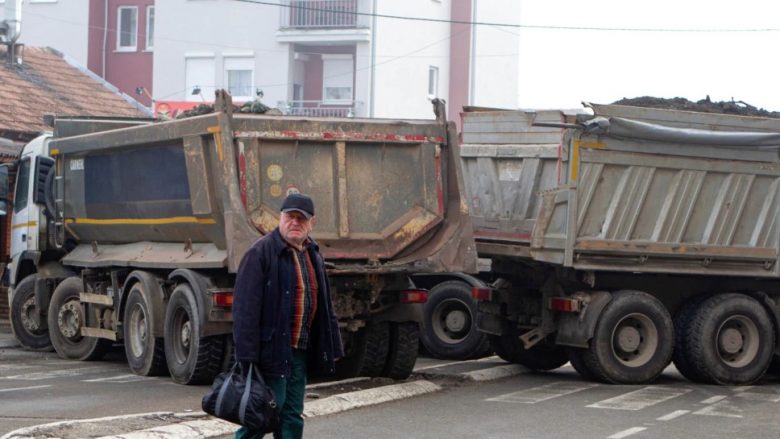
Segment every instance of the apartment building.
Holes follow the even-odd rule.
[[[511,23],[518,22],[519,10],[513,0],[279,0],[257,1],[225,0],[167,0],[156,4],[156,43],[154,47],[154,96],[157,108],[172,111],[213,100],[216,88],[227,88],[238,102],[261,98],[264,103],[288,113],[305,115],[404,118],[433,118],[430,99],[438,97],[448,100],[450,115],[457,114],[464,105],[474,105],[513,108],[517,106],[518,36],[497,27],[454,23],[478,20]]]

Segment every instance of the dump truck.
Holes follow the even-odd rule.
[[[780,350],[780,266],[777,259],[780,248],[780,120],[774,119],[613,105],[588,105],[593,114],[545,116],[542,112],[513,113],[531,123],[509,126],[495,122],[510,113],[486,113],[486,135],[505,132],[500,145],[487,146],[473,165],[479,176],[470,178],[473,169],[466,165],[467,199],[470,203],[479,257],[491,260],[489,288],[473,288],[472,295],[478,301],[477,324],[501,358],[539,370],[553,370],[569,361],[584,378],[610,383],[638,384],[654,381],[671,362],[691,381],[720,384],[748,384],[759,380],[770,367],[777,367]]]
[[[325,258],[346,355],[337,365],[341,376],[367,375],[406,378],[411,372],[417,356],[421,306],[428,294],[411,282],[410,274],[443,271],[473,271],[476,258],[470,223],[460,191],[462,181],[454,125],[447,122],[442,101],[437,103],[437,120],[316,119],[236,113],[226,92],[219,91],[213,113],[164,122],[63,118],[54,121],[54,131],[26,144],[18,164],[13,209],[12,261],[9,267],[12,330],[24,348],[53,349],[63,358],[79,360],[99,359],[113,344],[122,342],[131,371],[140,375],[170,374],[174,382],[186,384],[208,382],[230,362],[233,283],[240,260],[252,243],[277,227],[281,202],[288,193],[309,193],[317,204],[317,224],[313,234]]]

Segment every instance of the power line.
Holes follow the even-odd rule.
[[[607,27],[571,26],[537,25],[504,23],[458,20],[430,18],[392,15],[352,11],[336,11],[342,15],[347,15],[383,18],[403,20],[455,24],[460,24],[476,26],[489,26],[503,28],[555,30],[611,31],[634,32],[658,32],[681,33],[741,33],[774,32],[780,31],[780,28],[737,28],[733,29],[703,28],[641,28]],[[259,0],[232,0],[238,2],[272,6],[306,11],[321,12],[335,12],[331,9],[304,6],[299,3],[292,5]]]

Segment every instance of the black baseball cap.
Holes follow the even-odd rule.
[[[285,198],[281,207],[281,212],[297,211],[303,214],[308,218],[314,217],[314,204],[312,200],[309,196],[299,193],[292,193]]]

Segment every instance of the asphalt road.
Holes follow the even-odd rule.
[[[650,386],[605,385],[583,381],[569,365],[550,373],[538,374],[529,373],[488,383],[468,383],[442,392],[343,413],[333,416],[310,419],[306,425],[306,437],[375,438],[522,438],[545,439],[575,438],[579,439],[598,438],[620,439],[677,438],[733,439],[738,438],[766,439],[780,437],[780,422],[777,416],[780,400],[780,380],[768,381],[756,386],[733,387],[694,385],[686,381],[670,366],[660,381]]]

